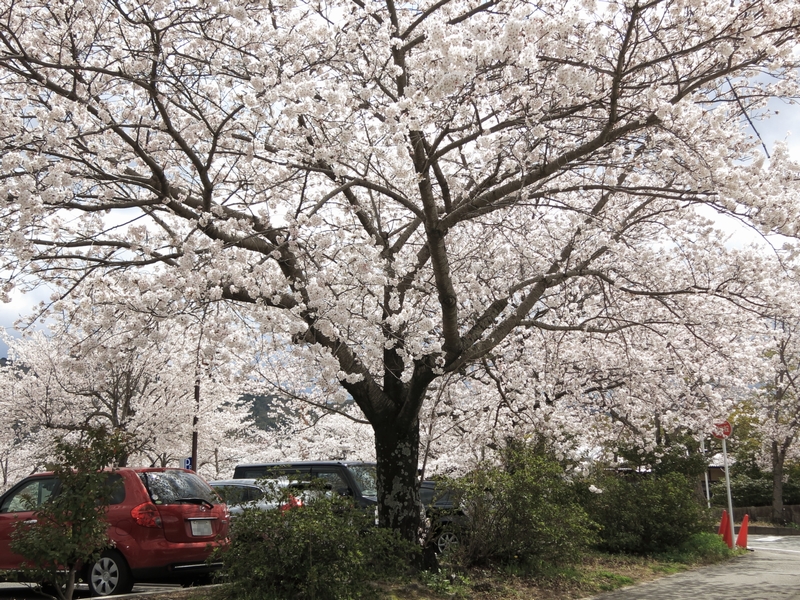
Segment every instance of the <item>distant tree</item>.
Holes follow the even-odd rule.
[[[784,482],[787,463],[797,459],[800,453],[797,442],[800,430],[800,322],[792,313],[786,312],[782,316],[767,320],[765,336],[772,343],[765,355],[764,377],[762,383],[753,395],[752,407],[756,420],[752,428],[754,436],[761,441],[762,450],[767,458],[762,464],[772,473],[772,517],[775,522],[783,522]]]
[[[225,333],[225,319],[219,318],[205,330],[205,339],[197,334],[196,322],[185,314],[135,312],[125,305],[121,294],[105,295],[98,292],[81,304],[62,303],[48,313],[48,329],[7,341],[14,366],[0,370],[0,384],[5,394],[0,403],[0,417],[11,421],[20,437],[39,430],[51,431],[51,437],[73,431],[90,430],[100,426],[129,435],[129,455],[117,456],[118,464],[125,467],[131,459],[144,464],[174,465],[192,454],[193,434],[200,440],[201,459],[195,468],[207,465],[213,475],[219,475],[219,449],[223,449],[223,470],[227,470],[229,450],[241,443],[231,438],[248,432],[249,416],[246,407],[241,405],[234,377],[236,364],[227,351],[234,346]],[[46,454],[47,436],[38,442],[27,440]],[[199,382],[202,390],[198,403],[194,393]]]

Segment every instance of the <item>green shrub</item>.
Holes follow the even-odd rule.
[[[399,539],[395,532],[376,527],[374,512],[354,507],[351,499],[321,494],[314,494],[321,496],[297,508],[267,510],[247,509],[232,522],[230,546],[221,553],[224,565],[222,574],[231,584],[232,597],[267,599],[301,598],[319,600],[333,600],[362,597],[367,591],[367,582],[373,579],[388,576],[407,569],[415,549]],[[285,491],[274,499],[283,504],[289,495]]]
[[[77,438],[58,437],[54,447],[54,459],[45,466],[55,474],[61,485],[59,493],[40,506],[35,506],[35,521],[17,523],[11,536],[10,549],[25,558],[24,578],[44,585],[63,600],[71,600],[79,570],[84,565],[97,559],[103,549],[110,545],[105,518],[105,513],[114,490],[110,484],[109,473],[102,470],[113,464],[118,456],[126,454],[128,441],[124,434],[107,432],[103,427],[82,431]]]
[[[670,473],[679,473],[689,477],[702,477],[707,469],[707,460],[704,452],[700,452],[698,442],[688,435],[676,435],[669,445],[659,446],[655,450],[645,451],[640,447],[633,445],[629,446],[623,445],[617,449],[617,454],[624,460],[627,465],[635,470],[648,471],[657,477]]]
[[[773,498],[773,482],[771,473],[765,472],[759,477],[753,477],[743,474],[738,474],[731,477],[731,493],[734,506],[771,506]],[[783,504],[788,505],[800,504],[800,484],[791,479],[783,483]],[[724,479],[712,484],[712,499],[715,505],[726,506],[727,502]]]
[[[731,494],[734,506],[768,506],[772,505],[773,483],[770,475],[758,478],[752,478],[743,474],[731,477]],[[712,485],[712,497],[715,505],[727,506],[727,496],[724,478]]]
[[[606,551],[643,554],[662,552],[679,546],[697,533],[708,530],[712,524],[708,511],[697,501],[691,481],[680,473],[667,473],[659,477],[641,475],[625,477],[614,475],[605,475],[591,482],[585,482],[582,494],[583,505],[591,518],[601,526],[598,548]]]
[[[701,532],[693,535],[676,548],[670,550],[663,554],[663,558],[676,562],[692,565],[717,563],[730,557],[736,552],[729,548],[720,535],[712,532]]]
[[[465,513],[460,532],[461,542],[451,553],[450,560],[466,567],[493,562],[512,563],[534,567],[543,562],[567,562],[576,559],[594,540],[595,527],[579,504],[572,485],[565,477],[563,469],[555,459],[522,446],[507,449],[503,467],[484,466],[452,484],[452,496]]]

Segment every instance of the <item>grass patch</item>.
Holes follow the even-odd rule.
[[[470,584],[466,594],[462,591],[460,596],[449,596],[482,600],[574,600],[598,593],[616,589],[639,582],[656,578],[658,574],[650,568],[651,560],[634,557],[609,556],[601,554],[589,554],[578,564],[567,566],[540,565],[528,573],[522,568],[500,568],[475,570],[469,573]],[[423,597],[427,600],[436,600],[445,597],[433,594]],[[399,594],[396,600],[412,600],[413,597],[406,598]]]
[[[467,596],[476,600],[573,600],[678,573],[694,567],[730,559],[739,553],[728,550],[723,544],[724,552],[717,546],[718,536],[699,534],[697,539],[693,538],[676,552],[652,557],[590,553],[585,555],[580,563],[562,567],[543,565],[531,572],[525,573],[520,569],[501,568],[471,572],[471,595]],[[430,600],[436,600],[437,596],[430,596]],[[397,600],[407,600],[400,596]]]
[[[471,590],[471,583],[468,577],[459,573],[450,573],[440,570],[439,572],[423,571],[419,577],[422,583],[431,591],[439,595],[457,598],[468,598]]]
[[[631,577],[602,570],[599,570],[593,574],[592,578],[596,586],[603,591],[609,591],[633,584],[635,581]]]
[[[705,565],[724,561],[744,552],[745,550],[730,550],[717,533],[699,533],[692,536],[677,548],[668,552],[661,554],[660,558],[665,561],[690,565]]]

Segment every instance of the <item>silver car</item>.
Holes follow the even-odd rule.
[[[216,490],[227,505],[232,517],[240,514],[246,509],[271,510],[284,506],[276,500],[278,495],[277,490],[288,485],[288,482],[275,480],[267,481],[254,479],[231,479],[225,480],[210,481],[209,485]],[[293,504],[291,500],[294,496],[290,496],[289,502],[284,504],[288,507],[301,505],[302,501],[298,498]]]

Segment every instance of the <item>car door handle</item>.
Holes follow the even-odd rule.
[[[30,519],[23,522],[24,524],[29,525],[36,524],[38,520],[34,519]]]

